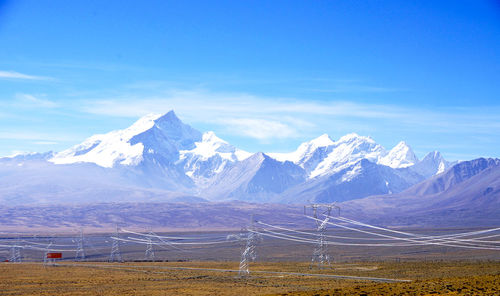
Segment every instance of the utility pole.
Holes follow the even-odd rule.
[[[84,240],[84,238],[83,229],[80,229],[80,235],[77,239],[77,248],[75,256],[75,261],[84,261],[85,259]]]
[[[328,246],[326,238],[326,232],[327,224],[330,218],[332,209],[335,208],[339,210],[339,216],[340,214],[340,208],[334,204],[313,204],[304,207],[304,214],[306,214],[306,208],[311,208],[313,216],[315,219],[316,225],[316,229],[318,234],[318,238],[316,244],[314,248],[310,266],[311,269],[316,262],[320,270],[326,265],[331,266],[330,257],[328,253]],[[325,219],[321,217],[326,216]]]
[[[119,238],[120,240],[119,235],[118,226],[116,225],[115,233],[114,236],[111,237],[112,241],[112,246],[110,255],[109,262],[123,262],[122,256],[121,255],[119,243],[120,243]]]

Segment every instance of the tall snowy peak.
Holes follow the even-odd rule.
[[[394,168],[403,168],[407,167],[412,166],[418,162],[418,159],[413,151],[410,146],[405,143],[407,142],[401,141],[392,149],[390,151],[387,155],[381,158],[378,163]]]
[[[203,187],[208,183],[209,179],[222,171],[227,166],[239,161],[241,161],[251,156],[251,153],[239,149],[225,141],[217,137],[214,132],[210,131],[203,134],[201,140],[194,143],[195,147],[190,150],[181,150],[179,162],[182,164],[187,175],[192,178],[197,185]]]
[[[89,138],[82,143],[64,151],[57,153],[50,161],[56,164],[66,164],[84,162],[94,163],[100,166],[109,168],[118,165],[132,166],[137,165],[143,161],[145,157],[150,158],[153,154],[157,158],[170,162],[178,159],[178,151],[182,149],[193,149],[195,142],[201,140],[201,133],[180,121],[172,110],[164,115],[154,114],[150,114],[141,118],[131,126],[125,129],[113,131],[105,134],[95,135]]]
[[[305,163],[306,163],[314,157],[317,150],[321,148],[325,148],[330,146],[334,144],[334,141],[326,134],[324,134],[310,141],[302,143],[297,149],[298,150],[288,153],[269,153],[269,156],[279,161],[290,161],[298,165],[303,167]]]
[[[180,150],[181,158],[189,157],[187,156],[192,155],[196,155],[199,159],[206,160],[216,155],[220,155],[224,159],[232,161],[240,161],[245,159],[252,155],[251,153],[238,149],[232,145],[216,136],[214,132],[210,131],[204,133],[201,140],[194,143],[195,147],[190,150]]]
[[[328,154],[309,174],[309,178],[313,178],[333,173],[337,171],[353,164],[362,159],[366,159],[375,163],[386,154],[385,148],[376,143],[372,138],[359,135],[355,133],[351,133],[342,137],[331,146],[331,150]]]

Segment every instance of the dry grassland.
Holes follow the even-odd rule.
[[[251,266],[251,270],[317,273],[370,277],[409,279],[413,281],[406,283],[379,283],[375,282],[290,275],[254,273],[248,278],[238,278],[236,273],[230,272],[191,270],[174,270],[165,268],[178,267],[214,268],[219,269],[237,269],[238,262],[183,262],[147,263],[83,263],[87,265],[106,265],[107,267],[62,266],[50,267],[32,263],[0,263],[0,295],[7,295],[385,295],[425,295],[429,294],[454,295],[500,295],[500,262],[477,262],[449,261],[445,262],[378,262],[334,264],[333,269],[321,270],[309,270],[307,263],[256,263]]]

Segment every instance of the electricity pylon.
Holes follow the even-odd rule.
[[[148,235],[147,240],[147,247],[145,253],[145,260],[151,261],[155,261],[155,254],[153,246],[153,241],[152,237],[154,234],[151,229]]]
[[[47,245],[45,253],[44,251],[43,265],[45,266],[49,264],[50,263],[54,263],[55,261],[55,259],[53,258],[48,258],[48,254],[51,252],[50,247],[51,247],[53,243],[52,240],[50,240],[48,245]]]
[[[120,243],[119,238],[120,240],[119,235],[118,226],[116,226],[115,232],[114,236],[111,237],[112,241],[112,246],[110,255],[109,262],[123,262],[122,256],[121,255],[119,243]]]
[[[340,208],[334,204],[312,204],[309,206],[311,208],[316,222],[318,237],[316,244],[314,248],[310,266],[311,269],[314,266],[315,262],[318,264],[318,268],[321,269],[326,265],[331,266],[330,257],[328,253],[328,246],[326,238],[326,232],[327,224],[330,218],[332,209],[337,207],[340,215]],[[325,216],[325,219],[320,219],[319,216]],[[306,214],[306,207],[304,207],[304,211]]]
[[[22,262],[20,250],[21,247],[16,244],[11,246],[10,253],[9,262]]]
[[[242,251],[240,263],[239,268],[238,276],[242,277],[246,277],[250,274],[249,267],[250,262],[254,262],[257,258],[256,247],[257,245],[262,239],[261,235],[257,231],[256,227],[254,225],[254,219],[252,214],[250,226],[246,228],[246,232],[242,232],[240,235],[232,236],[234,235],[228,236],[228,239],[235,238],[241,241],[245,241],[245,247]]]
[[[84,240],[84,238],[83,229],[80,229],[80,235],[77,239],[77,248],[75,256],[75,261],[84,261],[85,259]]]

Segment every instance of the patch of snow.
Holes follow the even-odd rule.
[[[187,158],[189,154],[197,156],[199,160],[207,160],[217,154],[221,156],[224,159],[232,161],[240,161],[245,159],[249,157],[251,153],[238,149],[231,145],[227,142],[217,137],[213,131],[205,132],[202,136],[202,140],[198,142],[195,142],[195,148],[191,150],[184,150],[180,151],[181,159]]]
[[[213,176],[223,171],[226,166],[246,159],[252,155],[251,153],[238,149],[227,142],[217,137],[214,132],[210,131],[204,133],[200,141],[194,143],[195,148],[188,150],[183,150],[179,151],[180,155],[179,160],[183,164],[186,175],[190,177],[198,186],[203,187],[207,185]]]
[[[111,168],[117,163],[125,165],[136,165],[142,161],[144,146],[141,142],[131,146],[129,141],[135,136],[152,128],[155,124],[155,120],[162,116],[159,114],[150,114],[141,118],[131,126],[123,130],[118,130],[103,134],[92,136],[82,143],[71,148],[55,154],[49,161],[58,164],[67,164],[83,162],[87,162],[94,163],[102,167]]]
[[[436,173],[436,175],[442,173],[446,170],[447,167],[444,161],[441,161],[439,164],[438,169]]]
[[[380,159],[377,163],[384,165],[394,168],[403,168],[415,165],[419,161],[418,159],[412,150],[410,146],[409,146],[403,141],[401,141],[385,156]]]
[[[361,171],[361,165],[358,163],[353,169],[347,172],[342,176],[341,181],[344,182],[348,182],[355,178]]]
[[[353,164],[362,159],[366,159],[373,162],[377,162],[386,152],[384,148],[369,137],[360,136],[355,133],[351,133],[342,137],[332,145],[332,150],[324,160],[318,164],[316,168],[309,174],[309,178],[313,178],[332,173],[340,170],[345,167]]]
[[[322,147],[326,147],[330,146],[334,144],[334,141],[326,134],[324,134],[308,142],[303,143],[296,149],[298,150],[288,153],[268,153],[269,156],[277,160],[282,162],[286,161],[290,161],[296,164],[300,165],[304,163],[309,159],[310,159],[313,154],[318,148]]]

